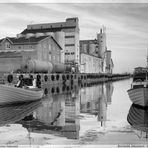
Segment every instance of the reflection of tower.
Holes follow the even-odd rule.
[[[104,58],[104,56],[106,49],[106,37],[105,28],[101,29],[100,28],[100,32],[101,33],[97,34],[97,38],[98,46],[99,47],[98,50],[98,57],[100,58]]]
[[[113,88],[113,83],[109,83],[111,82],[103,84],[105,85],[106,92],[105,90],[105,95],[107,102],[107,104],[111,104],[112,100],[112,97],[111,99],[113,91],[114,87]]]
[[[99,104],[98,110],[99,108],[98,113],[98,121],[101,121],[101,126],[105,126],[105,122],[107,118],[107,111],[106,113],[107,109],[107,103],[104,93],[104,88],[102,85],[102,95],[99,96],[98,104]]]
[[[63,136],[64,134],[67,138],[74,139],[78,139],[79,137],[80,123],[78,117],[80,110],[80,104],[79,100],[80,101],[76,94],[72,94],[72,95],[66,98],[65,103],[65,126],[63,126],[62,130]]]

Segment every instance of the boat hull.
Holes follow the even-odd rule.
[[[5,85],[0,85],[0,105],[4,104],[8,104],[20,102],[26,102],[30,101],[37,100],[41,99],[43,97],[43,93],[45,93],[41,90],[34,90],[28,89],[18,88],[13,86]]]
[[[142,106],[148,106],[148,88],[143,87],[141,88],[132,89],[128,90],[128,94],[131,101],[135,104]]]

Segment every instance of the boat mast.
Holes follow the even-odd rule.
[[[148,80],[147,76],[148,70],[148,44],[147,47],[147,59],[146,72],[146,86],[148,84]]]
[[[146,68],[148,69],[148,44],[147,47],[147,64]]]

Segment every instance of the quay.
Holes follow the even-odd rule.
[[[34,78],[37,80],[37,84],[39,84],[41,88],[47,85],[63,85],[61,84],[68,85],[79,84],[83,86],[84,85],[88,85],[102,83],[110,81],[116,81],[130,78],[132,76],[129,74],[85,74],[87,73],[81,74],[76,74],[56,73],[47,74],[39,73],[36,74],[32,73],[16,73],[12,74],[6,73],[0,75],[0,84],[6,84],[11,83],[16,84],[20,78],[20,77],[29,78]]]

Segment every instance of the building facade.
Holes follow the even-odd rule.
[[[95,56],[89,54],[83,53],[81,53],[81,62],[80,60],[81,64],[80,71],[82,73],[102,73],[102,59],[99,58]]]
[[[22,66],[26,64],[28,60],[32,60],[49,61],[56,63],[60,63],[61,59],[61,46],[57,43],[53,37],[49,36],[38,36],[34,37],[28,36],[24,36],[26,37],[22,37],[12,38],[8,37],[0,41],[0,71],[5,72],[17,71],[17,70],[21,69]]]
[[[105,30],[101,29],[100,31],[101,32],[97,34],[97,38],[93,40],[81,40],[80,43],[80,56],[81,54],[80,63],[80,72],[83,73],[112,73],[113,71],[113,66],[114,68],[113,62],[111,56],[111,51],[109,50],[107,50],[106,43],[106,35]]]
[[[29,34],[33,35],[38,34],[49,35],[53,36],[53,37],[59,44],[62,47],[61,54],[62,63],[67,63],[78,64],[79,66],[80,62],[80,58],[79,41],[79,22],[78,18],[67,18],[65,22],[52,23],[38,24],[34,24],[28,25],[26,29],[22,32],[21,33],[20,35],[24,35]]]

